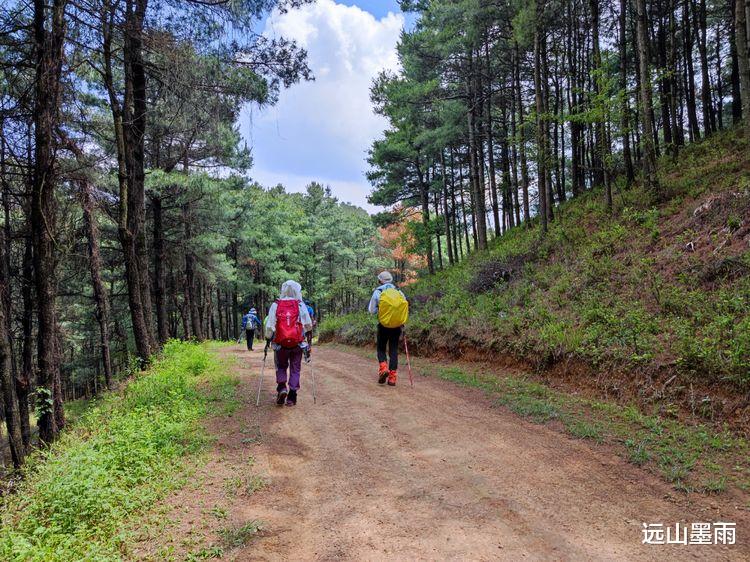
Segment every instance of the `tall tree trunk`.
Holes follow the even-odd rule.
[[[461,207],[466,246],[466,253],[469,254],[471,247],[468,226],[468,219],[467,206],[465,202],[464,191],[463,163],[459,163],[459,172],[460,194]],[[473,238],[476,246],[476,232],[473,227]]]
[[[448,205],[448,190],[447,179],[448,171],[446,167],[446,163],[444,150],[441,150],[440,153],[442,178],[443,194],[442,200],[443,204],[443,212],[444,226],[446,238],[446,247],[450,266],[454,263],[453,242],[451,238],[451,230],[450,217]]]
[[[612,210],[612,191],[607,168],[608,155],[609,151],[604,127],[606,116],[603,114],[597,118],[595,125],[596,168],[595,179],[595,184],[604,185],[606,198],[606,208]],[[598,98],[601,94],[601,83],[603,79],[601,54],[599,42],[599,0],[590,0],[590,4],[592,35],[592,49],[593,65],[596,72],[593,79],[594,87],[594,95]]]
[[[493,94],[491,80],[491,65],[489,49],[489,42],[485,41],[485,61],[487,77],[487,98],[485,104],[486,108],[485,117],[486,121],[485,128],[487,143],[489,180],[494,224],[494,232],[496,237],[500,235],[501,231],[501,226],[496,175],[492,113],[492,106]]]
[[[7,181],[8,174],[6,154],[6,140],[4,134],[4,124],[0,117],[0,179],[2,183],[2,201],[5,221],[0,248],[2,252],[0,269],[0,292],[4,313],[0,320],[0,376],[2,380],[3,410],[5,415],[12,460],[15,466],[21,465],[29,444],[30,435],[28,401],[28,384],[24,387],[24,371],[19,372],[14,350],[11,325],[12,319],[11,259],[12,243],[10,187]],[[22,346],[31,352],[31,341],[24,341]],[[26,237],[26,247],[31,251],[30,237]],[[22,279],[22,292],[28,289]],[[30,294],[24,303],[30,302]],[[27,382],[31,375],[29,369]],[[10,373],[10,380],[5,379]],[[29,268],[31,258],[29,253]]]
[[[99,233],[94,213],[94,204],[89,183],[85,179],[80,182],[80,195],[83,214],[83,224],[88,247],[89,267],[96,309],[96,318],[99,325],[101,354],[103,371],[107,388],[111,388],[112,380],[112,368],[110,350],[109,321],[109,305],[108,298],[101,274],[102,266],[99,245]]]
[[[536,10],[534,40],[534,76],[537,122],[537,143],[538,147],[537,168],[537,187],[539,202],[539,212],[543,233],[547,233],[548,219],[547,205],[546,170],[547,159],[546,146],[546,139],[547,127],[544,115],[544,103],[542,87],[542,48],[541,44],[543,39],[543,16],[545,4],[545,0],[536,0]]]
[[[56,180],[54,135],[59,119],[60,88],[66,28],[65,16],[66,0],[52,0],[50,27],[47,31],[47,8],[45,0],[34,0],[34,33],[36,57],[35,105],[34,113],[35,151],[34,173],[31,197],[31,216],[38,324],[38,385],[50,398],[39,410],[39,434],[42,441],[47,443],[54,440],[64,425],[64,416],[62,403],[60,361],[57,342],[56,291],[55,273],[56,269],[55,249],[56,215],[55,186]]]
[[[690,23],[690,0],[684,0],[682,20],[683,26],[683,54],[685,62],[686,73],[685,77],[686,91],[686,99],[690,136],[691,142],[701,139],[697,116],[695,86],[695,76],[693,64],[693,40]]]
[[[430,231],[429,189],[429,187],[425,179],[420,163],[418,161],[416,165],[418,176],[422,216],[422,222],[427,238],[425,251],[426,255],[429,273],[433,274],[435,270],[432,248],[432,243]]]
[[[641,138],[643,150],[642,163],[644,186],[653,193],[658,193],[659,187],[656,166],[656,153],[654,143],[654,130],[652,118],[653,112],[652,92],[649,59],[648,31],[646,13],[645,0],[635,0],[636,14],[636,27],[640,82],[641,112],[641,119],[643,131]]]
[[[672,120],[671,128],[674,139],[672,150],[672,156],[675,160],[678,155],[678,146],[684,145],[683,121],[681,117],[678,118],[677,103],[679,95],[678,88],[679,82],[677,78],[679,71],[677,67],[678,56],[677,47],[677,29],[675,13],[676,9],[676,0],[669,0],[668,14],[669,22],[669,30],[670,42],[668,56],[668,68],[674,69],[668,80],[669,90],[668,101],[670,108],[670,113]]]
[[[138,347],[142,361],[147,359],[142,352],[153,353],[157,348],[151,324],[152,316],[150,289],[150,277],[147,260],[145,221],[145,153],[144,148],[147,106],[146,97],[146,77],[143,56],[143,27],[148,0],[126,0],[125,30],[123,48],[125,92],[124,115],[124,131],[125,161],[127,169],[127,199],[120,204],[126,206],[125,232],[121,233],[124,253],[131,307],[136,306],[140,313],[134,321],[133,329],[136,340],[143,340]]]
[[[469,149],[469,165],[473,196],[474,215],[473,222],[476,226],[477,234],[476,245],[478,249],[485,249],[487,245],[486,216],[485,198],[483,180],[480,176],[480,169],[483,165],[478,161],[477,152],[477,145],[474,108],[474,99],[472,95],[470,101],[471,106],[468,113]]]
[[[513,204],[511,180],[511,169],[510,154],[508,142],[507,108],[503,100],[502,111],[502,129],[500,137],[501,159],[501,165],[503,181],[502,194],[503,192],[503,207],[507,222],[507,226],[512,229],[515,225],[513,213]]]
[[[21,367],[16,383],[16,392],[18,400],[22,435],[24,445],[28,448],[31,441],[31,434],[29,404],[29,398],[34,371],[33,354],[34,341],[33,336],[34,302],[33,296],[35,284],[34,280],[32,238],[30,224],[25,241],[25,247],[22,265],[22,279],[21,292],[23,309],[21,327],[22,338],[21,361]]]
[[[670,115],[669,92],[669,82],[671,69],[668,68],[667,57],[667,32],[664,25],[661,5],[659,7],[660,11],[658,19],[658,26],[656,36],[656,44],[658,55],[658,73],[660,77],[658,81],[660,101],[661,119],[665,148],[668,153],[676,143],[673,137],[672,122]]]
[[[735,36],[738,66],[738,71],[740,79],[740,90],[742,105],[742,113],[743,125],[745,129],[745,134],[750,140],[750,60],[748,54],[748,34],[746,4],[746,0],[736,0],[735,5]]]
[[[619,85],[622,92],[621,111],[621,123],[623,150],[623,157],[625,166],[627,185],[630,186],[634,179],[634,173],[629,132],[630,127],[629,118],[629,112],[630,114],[627,75],[627,67],[628,63],[627,52],[627,37],[626,32],[627,10],[628,0],[620,0],[619,31],[620,75],[619,73],[620,82]]]
[[[730,0],[729,4],[730,14],[730,36],[731,76],[730,74],[732,97],[732,120],[733,124],[737,124],[741,122],[742,118],[742,102],[740,92],[741,88],[740,84],[738,54],[737,51],[736,22],[736,16],[735,11],[737,3],[742,0]]]
[[[707,40],[706,4],[705,0],[699,0],[698,5],[694,7],[694,25],[698,42],[699,54],[701,70],[701,100],[704,131],[705,135],[707,136],[716,130],[715,114],[712,102],[711,89],[711,83],[709,71]]]
[[[724,84],[722,78],[723,67],[721,35],[720,31],[721,25],[717,23],[715,31],[715,42],[716,70],[717,82],[716,86],[717,104],[716,103],[717,130],[720,130],[724,128],[723,117],[724,107]]]
[[[436,240],[438,259],[438,266],[441,271],[444,267],[442,253],[442,242],[440,233],[437,230],[436,235]],[[438,220],[439,218],[439,200],[440,198],[438,193],[435,193],[433,197],[433,208],[435,215],[435,219]],[[433,175],[434,178],[434,172]]]
[[[104,0],[102,15],[102,50],[104,66],[104,81],[108,94],[112,116],[117,157],[119,196],[118,234],[123,250],[123,257],[128,295],[128,302],[133,333],[138,356],[144,364],[148,361],[152,352],[151,338],[149,332],[150,313],[144,311],[136,239],[140,225],[139,218],[138,194],[133,192],[132,186],[134,179],[131,175],[134,164],[134,157],[131,145],[134,141],[132,132],[133,120],[131,108],[133,101],[131,51],[140,49],[142,25],[139,29],[137,19],[133,14],[132,1],[128,0],[126,8],[125,42],[125,99],[122,105],[118,97],[119,88],[114,83],[115,71],[113,67],[114,56],[112,50],[113,35],[115,31],[116,7],[108,0]],[[135,203],[131,202],[132,197],[136,199]]]
[[[12,350],[10,344],[10,319],[5,306],[0,306],[0,388],[7,432],[12,461],[15,467],[19,468],[23,464],[26,454],[26,446],[23,439],[21,418],[12,366],[13,360]],[[10,290],[8,272],[4,266],[0,270],[0,298],[4,303]],[[1,254],[0,258],[4,261],[6,257],[5,238],[5,232],[0,229],[0,250]]]
[[[192,243],[192,217],[189,207],[189,203],[182,206],[182,213],[184,233],[183,243],[184,253],[185,272],[184,277],[184,296],[186,313],[189,318],[192,336],[201,341],[204,339],[199,308],[195,274],[195,257],[191,247]]]
[[[518,121],[519,136],[518,140],[522,191],[523,210],[524,222],[529,229],[531,227],[530,218],[529,187],[529,173],[526,152],[525,119],[520,76],[519,47],[517,42],[514,42],[514,62],[516,82],[516,87],[515,92],[517,97]]]
[[[165,270],[166,266],[166,255],[164,237],[162,199],[160,196],[152,196],[153,224],[154,270],[155,303],[157,323],[157,333],[159,344],[163,345],[169,338],[167,311],[166,274]]]
[[[515,83],[515,77],[511,78],[511,89],[510,96],[511,100],[510,115],[510,132],[511,138],[510,146],[513,196],[515,213],[515,224],[520,226],[521,222],[519,199],[519,185],[518,156],[517,145],[516,141],[518,132],[516,121],[516,106]],[[513,74],[516,72],[513,69]]]

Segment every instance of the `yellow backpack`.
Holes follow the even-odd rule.
[[[378,318],[381,325],[388,328],[397,328],[405,324],[408,319],[409,307],[408,302],[402,293],[398,290],[394,288],[388,288],[381,292],[378,310]]]

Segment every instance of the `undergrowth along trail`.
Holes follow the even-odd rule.
[[[153,506],[157,501],[185,484],[192,458],[205,448],[211,438],[202,423],[209,415],[230,412],[238,406],[234,395],[238,379],[224,370],[205,345],[173,341],[165,346],[163,353],[148,370],[125,385],[122,390],[107,394],[88,409],[77,423],[46,451],[38,453],[24,470],[24,480],[16,492],[3,498],[0,534],[0,559],[33,561],[110,560],[126,558]]]

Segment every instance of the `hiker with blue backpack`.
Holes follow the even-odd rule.
[[[393,283],[393,278],[390,272],[384,270],[377,277],[380,284],[373,293],[368,308],[369,314],[377,314],[378,318],[377,335],[377,357],[379,362],[378,381],[381,385],[386,383],[390,386],[395,386],[398,378],[398,346],[403,327],[408,319],[408,302],[403,293]]]
[[[308,341],[308,346],[312,346],[313,333],[317,324],[317,321],[314,308],[309,301],[305,298],[304,302],[306,306],[312,322],[312,329],[306,333],[307,343]]]
[[[275,354],[277,389],[277,405],[296,406],[298,392],[300,388],[301,365],[303,356],[309,357],[310,347],[305,337],[306,333],[312,331],[312,320],[302,297],[301,285],[295,281],[289,280],[282,284],[279,298],[271,305],[266,318],[265,327],[266,337]]]
[[[246,339],[248,352],[253,350],[253,344],[256,334],[256,330],[261,329],[261,322],[258,316],[255,308],[251,308],[248,313],[243,316],[241,330],[244,331]],[[241,335],[237,342],[241,341]]]

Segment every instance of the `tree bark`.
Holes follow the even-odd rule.
[[[538,147],[537,168],[537,187],[539,202],[539,212],[543,233],[547,232],[548,225],[546,171],[547,158],[546,147],[546,124],[544,116],[544,103],[542,87],[542,76],[541,45],[544,31],[543,24],[543,16],[545,4],[544,0],[537,0],[536,7],[534,42],[534,77],[537,120],[537,143]]]
[[[606,116],[602,115],[596,120],[594,132],[595,136],[596,158],[595,184],[604,185],[605,189],[606,208],[612,210],[612,191],[607,166],[609,151],[604,127]],[[603,72],[599,39],[599,0],[590,0],[590,4],[592,35],[592,53],[594,69],[599,73]],[[601,93],[601,78],[599,74],[595,74],[593,79],[595,96],[599,97]]]
[[[84,178],[80,183],[80,195],[83,214],[83,224],[88,247],[89,267],[96,310],[96,318],[99,325],[101,354],[103,371],[107,388],[111,388],[112,382],[112,369],[110,349],[109,320],[109,305],[108,296],[101,275],[102,265],[99,244],[99,232],[94,213],[94,203],[90,186]]]
[[[653,193],[658,193],[659,189],[656,166],[656,154],[654,142],[654,130],[652,118],[653,108],[649,56],[648,29],[646,15],[645,0],[635,0],[636,14],[636,30],[639,65],[641,108],[641,120],[643,131],[641,138],[643,150],[642,167],[644,184],[647,189]]]
[[[629,116],[630,110],[628,101],[629,99],[627,77],[627,37],[626,32],[627,10],[628,0],[620,0],[619,29],[620,75],[620,88],[622,92],[621,111],[621,125],[623,149],[623,157],[625,166],[627,185],[630,186],[634,179],[633,159],[631,151],[629,131],[630,127]]]
[[[736,0],[735,5],[735,36],[738,66],[738,71],[740,79],[740,92],[742,104],[742,120],[745,131],[745,135],[750,139],[750,62],[748,54],[748,38],[747,25],[746,0]]]
[[[26,454],[26,446],[23,439],[21,415],[16,390],[16,386],[13,373],[13,362],[12,349],[10,343],[10,320],[5,306],[0,306],[0,393],[2,393],[4,413],[9,445],[13,464],[17,468],[23,464]],[[6,268],[2,267],[0,271],[0,297],[4,302],[8,296],[9,290],[9,281]],[[5,260],[6,256],[5,239],[5,232],[0,229],[0,251],[2,255],[0,259]]]
[[[192,336],[200,342],[204,339],[197,299],[196,289],[195,268],[195,256],[191,249],[192,237],[192,218],[188,203],[182,206],[182,212],[184,235],[183,241],[185,270],[184,275],[184,296],[186,311],[190,324]]]
[[[23,308],[21,326],[22,335],[21,366],[16,383],[16,391],[19,407],[23,443],[28,448],[31,441],[31,434],[29,404],[29,398],[34,373],[33,352],[34,343],[33,335],[34,302],[33,298],[34,288],[33,254],[31,230],[30,224],[26,237],[24,255],[22,265],[22,279],[21,292]]]
[[[445,155],[444,150],[441,150],[440,153],[442,178],[443,192],[442,203],[443,201],[443,215],[446,240],[446,248],[450,265],[454,264],[453,242],[451,238],[451,230],[450,217],[448,205],[448,196],[447,173]]]
[[[149,331],[150,313],[144,310],[143,290],[139,268],[138,250],[136,240],[142,222],[144,194],[140,191],[140,202],[133,169],[135,165],[132,143],[137,141],[131,130],[134,125],[132,110],[133,101],[132,68],[133,50],[140,52],[142,18],[139,22],[131,0],[127,1],[124,49],[125,99],[122,105],[118,99],[118,90],[114,82],[114,75],[112,45],[114,28],[115,8],[109,0],[105,0],[102,15],[102,49],[104,65],[104,81],[108,93],[113,123],[118,169],[119,201],[118,234],[122,248],[126,282],[128,290],[128,302],[133,333],[138,356],[144,364],[148,361],[153,350]]]
[[[152,196],[153,222],[154,270],[155,285],[155,303],[157,323],[157,336],[160,345],[163,345],[169,338],[166,284],[166,255],[164,239],[163,219],[162,200],[160,196]]]
[[[530,218],[529,187],[530,182],[526,152],[525,121],[520,76],[519,47],[517,41],[514,44],[514,63],[516,83],[515,93],[517,97],[518,123],[519,139],[518,137],[520,165],[524,222],[529,229],[531,227]]]
[[[39,409],[38,421],[40,440],[46,443],[53,441],[65,423],[62,403],[60,361],[57,344],[56,287],[55,273],[56,269],[55,249],[56,215],[55,187],[56,179],[56,166],[54,132],[59,120],[60,84],[62,69],[66,28],[65,16],[66,0],[53,0],[50,16],[51,28],[47,31],[47,7],[44,0],[34,0],[34,16],[33,20],[36,58],[35,105],[34,112],[35,156],[31,208],[31,217],[38,323],[38,385],[49,398]]]
[[[695,86],[695,74],[693,64],[693,40],[690,23],[690,0],[684,0],[682,20],[683,26],[683,54],[685,65],[686,73],[684,77],[685,81],[686,102],[687,106],[690,140],[692,142],[700,139],[700,131],[697,116]]]
[[[711,84],[709,70],[707,43],[707,35],[706,4],[705,0],[700,0],[696,9],[694,9],[694,22],[697,33],[699,54],[701,70],[701,99],[704,134],[707,136],[716,130],[715,113],[713,107],[711,93]]]
[[[735,30],[736,22],[736,16],[735,11],[737,3],[741,0],[730,0],[730,17],[729,36],[730,44],[731,72],[730,76],[732,96],[732,120],[733,124],[737,124],[741,122],[742,118],[742,104],[740,92],[740,83],[738,63],[737,44],[737,39]]]

